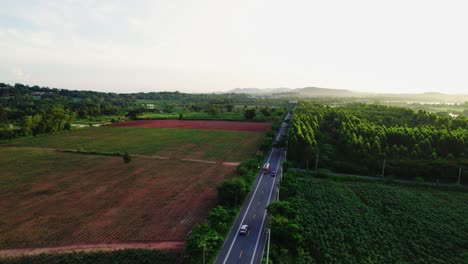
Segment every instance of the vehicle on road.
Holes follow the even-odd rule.
[[[249,230],[249,226],[247,225],[242,225],[239,232],[240,235],[245,235],[247,234]]]
[[[272,170],[271,175],[273,177],[275,177],[277,174],[276,170]]]
[[[263,167],[263,171],[264,173],[268,173],[270,165],[269,163],[265,163]]]

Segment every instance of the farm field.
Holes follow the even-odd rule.
[[[0,147],[0,216],[0,248],[57,246],[62,245],[118,242],[167,241],[184,241],[187,234],[194,224],[206,218],[208,212],[216,203],[216,185],[224,179],[234,176],[235,167],[195,162],[172,160],[164,160],[142,157],[134,157],[131,163],[125,165],[120,157],[114,157],[65,153],[44,149]]]
[[[468,225],[466,220],[468,215],[468,192],[461,190],[447,190],[428,187],[397,185],[369,182],[360,182],[344,180],[339,181],[315,178],[299,173],[287,173],[282,183],[282,200],[287,202],[295,211],[296,217],[287,216],[290,225],[297,224],[296,228],[289,229],[288,235],[292,238],[296,238],[295,242],[289,241],[289,245],[298,245],[302,253],[295,248],[289,250],[297,253],[295,261],[289,258],[289,262],[298,262],[302,260],[309,263],[313,260],[318,263],[466,263],[468,255]],[[288,247],[280,237],[287,225],[283,220],[275,233],[275,225],[271,226],[276,247]]]
[[[270,123],[248,122],[217,121],[186,120],[138,120],[134,121],[129,121],[116,123],[111,126],[127,126],[136,127],[159,128],[173,128],[196,129],[212,130],[235,131],[245,131],[260,132],[264,132],[270,129],[271,125]]]
[[[182,113],[183,119],[194,120],[222,120],[241,121],[245,120],[244,113],[241,111],[235,111],[231,112],[225,112],[214,115],[210,114],[206,112],[188,112]],[[145,119],[179,119],[179,113],[163,113],[145,112],[138,117]],[[257,119],[262,120],[264,119],[263,114],[262,117],[257,117]]]
[[[19,138],[4,144],[8,146],[35,147],[43,148],[70,149],[103,152],[127,152],[135,154],[157,155],[178,158],[203,159],[218,161],[230,161],[237,162],[254,155],[264,137],[264,133],[240,131],[226,131],[183,129],[128,127],[113,127],[107,126],[78,129],[71,131],[65,131],[49,135],[41,135],[34,137]]]

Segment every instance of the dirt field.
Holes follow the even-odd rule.
[[[136,127],[159,128],[179,128],[194,129],[217,130],[242,131],[264,132],[271,128],[271,123],[249,122],[219,121],[181,120],[137,120],[135,121],[129,121],[118,123],[112,124],[112,126],[129,126]]]
[[[125,165],[120,157],[112,157],[64,153],[43,149],[29,149],[10,147],[0,147],[0,248],[59,246],[85,244],[148,242],[183,241],[194,224],[206,218],[208,211],[216,205],[216,193],[215,186],[224,179],[233,176],[235,167],[209,163],[174,160],[162,160],[138,156],[133,158],[131,163]]]

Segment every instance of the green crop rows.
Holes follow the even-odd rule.
[[[425,187],[413,187],[369,182],[335,181],[327,179],[319,179],[297,173],[288,173],[282,183],[282,200],[279,205],[282,209],[274,211],[271,222],[273,238],[277,252],[272,254],[275,259],[292,262],[345,263],[468,263],[468,191],[451,191]],[[287,233],[294,241],[285,241],[280,232]],[[287,245],[299,245],[294,247]]]

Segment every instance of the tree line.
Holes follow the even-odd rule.
[[[446,180],[457,175],[458,167],[467,165],[468,149],[468,118],[463,116],[454,118],[421,111],[415,111],[403,108],[378,105],[350,104],[343,107],[332,107],[303,101],[297,108],[291,122],[289,133],[288,159],[298,162],[302,167],[314,166],[318,155],[318,163],[320,167],[330,168],[339,172],[373,175],[381,174],[384,158],[387,163],[386,174],[397,177],[410,178],[421,177],[427,180]]]
[[[125,94],[109,93],[90,91],[79,91],[26,85],[18,83],[13,85],[0,83],[0,139],[9,139],[21,136],[26,136],[53,132],[70,128],[72,122],[77,119],[87,119],[105,116],[137,119],[142,112],[159,111],[169,113],[183,109],[196,112],[200,111],[215,115],[224,112],[231,112],[238,105],[243,105],[242,111],[246,120],[254,119],[257,113],[274,120],[281,117],[285,111],[283,108],[272,108],[271,105],[282,105],[284,101],[277,99],[269,99],[258,97],[251,97],[244,94],[191,94],[176,92],[158,92]],[[147,109],[145,99],[154,104],[154,110]]]

